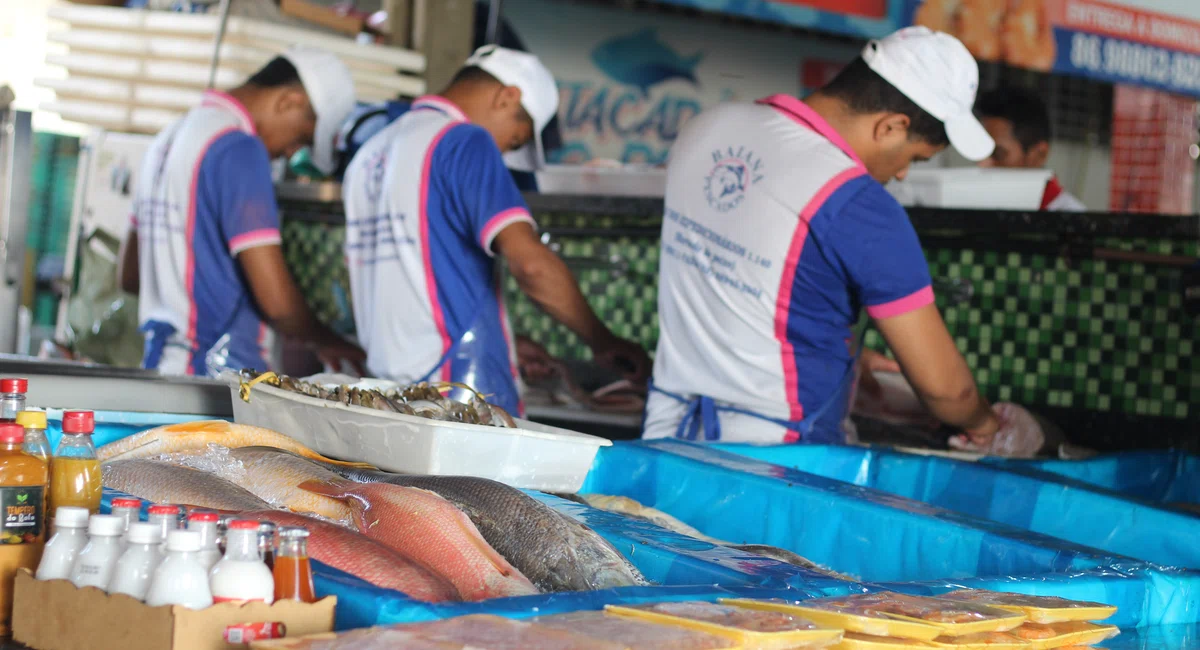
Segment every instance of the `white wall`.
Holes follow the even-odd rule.
[[[55,0],[0,0],[0,84],[9,84],[16,94],[16,106],[23,110],[35,110],[33,126],[35,130],[80,135],[86,130],[80,125],[64,122],[56,115],[35,111],[39,104],[53,98],[52,91],[35,87],[33,83],[35,77],[63,75],[62,71],[47,69],[44,63],[46,53],[51,50],[62,51],[61,47],[49,44],[46,39],[47,32],[59,28],[46,18],[46,11]]]

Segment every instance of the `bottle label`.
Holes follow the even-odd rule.
[[[44,486],[10,486],[0,488],[0,513],[3,517],[0,521],[0,542],[7,544],[18,544],[35,542],[40,536],[43,529],[44,513],[43,508]]]
[[[250,623],[228,626],[223,633],[226,643],[235,645],[240,644],[248,644],[254,641],[282,638],[286,635],[286,625],[281,622],[264,622],[260,623]]]

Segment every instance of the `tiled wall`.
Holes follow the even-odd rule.
[[[990,242],[997,250],[983,250],[979,245],[940,241],[926,248],[933,277],[967,279],[975,292],[967,302],[951,306],[943,294],[938,298],[949,327],[988,397],[1034,406],[1070,407],[1148,416],[1200,419],[1200,364],[1193,362],[1200,345],[1200,321],[1183,313],[1181,275],[1178,268],[1085,258],[1071,261],[1034,242]],[[617,334],[637,340],[653,350],[658,334],[655,281],[658,258],[656,219],[553,214],[538,216],[539,222],[559,244],[595,309]],[[285,228],[285,247],[298,277],[323,318],[346,330],[351,323],[344,267],[340,263],[341,230],[334,226],[290,223]],[[574,336],[548,318],[519,293],[509,281],[510,311],[516,332],[530,334],[559,356],[586,357],[587,353]],[[1198,255],[1196,242],[1155,241],[1098,243],[1106,247],[1190,256]],[[872,332],[867,343],[879,348],[881,339]],[[596,236],[596,228],[625,234]]]

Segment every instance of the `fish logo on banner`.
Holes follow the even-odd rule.
[[[711,207],[722,213],[732,210],[740,205],[744,199],[748,188],[762,180],[762,160],[751,150],[744,147],[735,148],[731,146],[724,150],[712,151],[714,166],[705,178],[703,187],[706,199]]]
[[[684,79],[698,86],[694,70],[704,56],[699,52],[687,57],[680,55],[658,37],[657,29],[650,27],[629,35],[616,37],[598,45],[592,52],[592,58],[595,65],[609,77],[621,83],[639,88],[643,98],[647,97],[651,87],[672,79]]]

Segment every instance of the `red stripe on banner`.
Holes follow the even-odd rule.
[[[771,4],[803,6],[838,14],[845,14],[877,19],[887,19],[887,0],[774,0]]]

